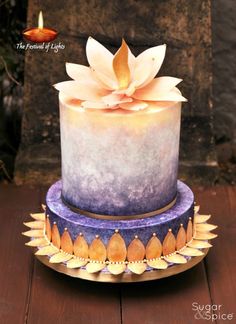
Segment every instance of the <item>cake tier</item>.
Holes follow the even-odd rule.
[[[60,116],[62,163],[62,195],[68,203],[80,209],[103,215],[136,215],[151,212],[162,208],[172,202],[176,198],[180,124],[181,103],[175,103],[168,107],[153,105],[142,111],[127,111],[119,109],[115,110],[84,109],[80,108],[78,101],[69,99],[60,93]]]
[[[163,243],[168,233],[171,231],[175,238],[177,238],[180,228],[184,228],[188,238],[190,241],[192,234],[192,224],[189,228],[189,223],[193,224],[194,208],[194,196],[189,187],[182,182],[178,181],[177,198],[175,205],[169,210],[158,215],[142,219],[122,220],[116,220],[112,219],[108,220],[95,219],[81,214],[76,213],[69,209],[63,202],[61,198],[62,183],[58,180],[49,190],[46,199],[46,213],[49,218],[51,227],[56,226],[61,237],[65,230],[70,234],[72,241],[74,241],[82,234],[89,246],[97,236],[106,247],[114,232],[119,232],[127,247],[134,238],[139,238],[142,244],[146,246],[153,234]]]

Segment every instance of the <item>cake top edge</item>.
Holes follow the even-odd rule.
[[[183,80],[178,78],[167,76],[156,77],[164,60],[166,51],[166,45],[159,45],[148,49],[144,51],[136,57],[133,54],[123,38],[119,50],[113,55],[110,51],[97,41],[89,36],[86,46],[86,53],[89,66],[71,63],[66,63],[66,70],[68,75],[72,80],[58,83],[54,85],[57,90],[72,99],[77,100],[79,107],[83,109],[101,110],[114,110],[119,109],[133,111],[145,110],[156,104],[163,107],[173,105],[172,103],[188,101],[182,95],[179,89],[176,86]]]

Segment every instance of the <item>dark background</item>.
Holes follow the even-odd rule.
[[[209,92],[199,91],[199,96],[195,88],[201,89],[201,85],[191,83],[186,76],[184,80],[186,85],[182,92],[189,98],[195,90],[198,103],[194,105],[192,99],[192,105],[187,108],[182,123],[183,129],[181,141],[180,170],[181,176],[190,182],[190,175],[194,174],[196,182],[217,183],[225,183],[235,184],[236,178],[236,118],[234,97],[236,88],[235,67],[236,63],[234,58],[236,38],[236,26],[234,18],[236,14],[236,2],[232,0],[225,0],[203,1],[182,1],[177,9],[177,14],[185,16],[189,19],[190,15],[197,16],[197,7],[200,3],[202,10],[203,28],[209,29],[207,35],[211,35],[211,42],[206,36],[205,47],[205,57],[212,54],[212,67],[210,58],[208,62],[209,68],[212,72],[208,88],[212,87],[212,98]],[[37,25],[38,8],[46,6],[48,10],[45,13],[47,20],[52,23],[55,10],[51,9],[51,17],[48,16],[48,12],[55,2],[49,1],[6,1],[0,1],[0,24],[1,30],[0,43],[0,178],[3,182],[14,178],[14,165],[20,142],[23,107],[27,110],[27,99],[24,99],[24,88],[27,97],[28,86],[24,82],[24,51],[16,50],[16,44],[22,40],[21,32],[29,23]],[[39,144],[32,146],[32,139],[29,134],[33,133],[31,115],[27,113],[23,123],[22,145],[18,155],[15,180],[19,183],[26,182],[34,183],[40,173],[40,169],[45,169],[45,164],[48,164],[48,173],[56,166],[60,169],[59,142],[59,132],[50,133],[50,129],[58,129],[58,117],[56,109],[51,115],[46,115],[41,119],[42,127],[42,133],[33,140]],[[168,43],[171,52],[176,54],[175,58],[185,52],[193,52],[198,47],[189,41],[190,50],[183,44],[168,38],[168,33],[161,36],[159,40]],[[153,46],[158,44],[146,44],[142,37],[135,38],[128,34],[128,42],[138,54],[146,46]],[[170,34],[171,32],[171,17],[173,5],[173,1],[154,1],[163,12],[168,12],[168,2],[170,6],[170,17],[166,16],[162,19],[170,20]],[[148,17],[147,6],[152,6],[153,2],[129,1],[138,10]],[[116,38],[109,39],[104,36],[98,35],[97,39],[113,50],[119,45]],[[86,25],[79,35],[77,31],[70,30],[70,37],[74,37],[73,43],[83,38],[82,47],[84,47],[86,35]],[[119,12],[120,7],[116,6],[117,1],[111,1],[114,6],[106,10],[116,10],[125,23],[129,18],[125,16],[125,10]],[[26,60],[28,77],[30,76],[31,66],[29,55],[35,59],[40,54],[35,53],[29,54]],[[99,12],[99,6],[103,6],[104,1],[88,1],[93,9]],[[200,103],[207,99],[212,102],[206,109],[207,113],[204,113],[204,107],[200,107]],[[75,13],[71,12],[67,14],[72,26]],[[185,11],[190,9],[188,2],[193,4],[193,10],[191,14]],[[74,53],[67,44],[66,54]],[[49,182],[58,175],[46,176]],[[204,22],[209,16],[209,12],[211,16],[210,24]],[[178,30],[187,28],[179,22]],[[61,39],[65,41],[65,30],[61,34]],[[193,154],[194,158],[190,158],[189,151],[198,152]],[[79,1],[81,10],[85,10],[82,1]],[[199,57],[199,62],[204,67],[203,58]],[[77,59],[75,63],[87,63]],[[202,71],[202,74],[208,76],[208,71]],[[35,158],[36,163],[32,161],[37,154],[40,158]],[[189,143],[189,137],[196,138]],[[36,83],[40,87],[40,83],[36,77]],[[49,94],[55,95],[50,88]],[[34,172],[25,172],[31,168]],[[82,58],[85,53],[78,53]],[[172,71],[170,66],[171,75],[176,76]],[[28,8],[28,24],[26,23],[27,15]],[[63,3],[59,0],[58,7]],[[203,158],[206,162],[203,168]],[[200,30],[204,37],[204,30]],[[35,106],[31,109],[38,110]],[[198,28],[197,23],[194,28]],[[143,35],[141,30],[139,35]],[[168,71],[168,66],[164,69]],[[27,147],[31,147],[30,152]]]

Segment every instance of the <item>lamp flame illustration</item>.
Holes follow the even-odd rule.
[[[43,29],[43,16],[42,11],[39,12],[38,21],[38,27],[39,29]]]

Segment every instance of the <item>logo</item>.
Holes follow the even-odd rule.
[[[38,27],[32,27],[25,29],[22,33],[23,36],[25,40],[30,42],[22,42],[22,41],[16,44],[16,48],[19,50],[39,50],[47,52],[51,50],[53,50],[55,54],[56,53],[60,50],[65,49],[65,45],[61,42],[55,43],[51,42],[53,41],[57,38],[58,34],[58,33],[55,29],[47,27],[44,27],[44,23],[42,11],[40,11],[38,18]]]
[[[213,322],[219,320],[225,321],[229,321],[233,320],[234,316],[234,313],[225,313],[223,309],[223,305],[221,304],[201,304],[203,305],[196,303],[198,302],[193,302],[192,305],[192,309],[194,313],[194,319],[197,320],[205,320]]]

